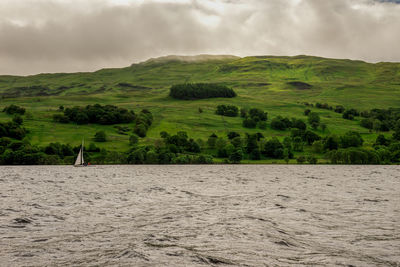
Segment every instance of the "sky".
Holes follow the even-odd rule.
[[[311,55],[335,58],[345,58],[376,62],[386,61],[400,62],[400,0],[201,0],[0,0],[0,74],[27,75],[41,73],[92,71],[104,68],[123,67],[151,58],[168,55],[227,54],[240,56],[263,55]]]

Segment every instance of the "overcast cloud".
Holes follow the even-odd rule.
[[[205,54],[231,54],[240,56],[253,55],[293,55],[304,54],[328,57],[359,59],[371,62],[386,61],[400,61],[400,6],[397,0],[389,1],[367,0],[69,0],[1,0],[0,5],[0,74],[18,74],[22,75],[46,72],[62,72],[91,71],[106,67],[123,67],[149,58],[172,54],[184,55]]]

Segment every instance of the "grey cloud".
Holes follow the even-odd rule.
[[[129,5],[113,5],[108,1],[63,1],[40,0],[6,1],[0,4],[0,74],[30,74],[44,72],[92,71],[104,67],[120,67],[152,57],[170,54],[199,54],[203,53],[245,55],[266,54],[287,55],[306,54],[330,57],[360,59],[374,62],[379,61],[400,61],[400,52],[397,48],[400,38],[398,32],[400,28],[400,5],[370,0],[338,0],[332,1],[310,0],[245,0],[215,1],[167,2],[145,1],[141,4],[134,2]],[[204,18],[212,18],[215,25],[208,23]],[[214,4],[222,5],[220,9],[214,9]]]

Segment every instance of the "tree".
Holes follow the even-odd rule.
[[[174,98],[179,99],[187,100],[200,99],[208,98],[219,97],[231,98],[237,96],[233,89],[226,87],[228,86],[212,83],[186,83],[184,84],[178,84],[171,86],[169,95]]]
[[[327,127],[328,126],[324,123],[321,123],[321,128],[324,133],[325,131]]]
[[[286,148],[284,150],[284,159],[287,165],[289,162],[290,157],[289,153],[289,150],[290,149]]]
[[[296,161],[298,162],[296,163],[303,164],[305,161],[306,163],[306,158],[303,156],[298,156],[300,157],[297,157]]]
[[[267,123],[264,121],[259,121],[258,123],[258,127],[261,129],[265,130],[267,127]]]
[[[342,116],[344,119],[353,120],[355,116],[359,116],[360,115],[358,111],[354,109],[348,109],[350,110],[346,110],[343,114]]]
[[[144,137],[146,136],[147,130],[146,126],[145,125],[141,123],[142,124],[136,124],[135,128],[134,129],[134,133],[138,135],[138,136],[143,138]]]
[[[365,118],[361,120],[360,125],[365,128],[370,129],[370,130],[373,129],[374,125],[374,120],[370,118]]]
[[[23,121],[22,117],[20,115],[16,114],[15,114],[12,120],[12,121],[18,125],[22,125]]]
[[[314,142],[315,141],[319,140],[322,138],[319,135],[311,131],[308,131],[308,130],[304,133],[303,140],[306,141],[308,145],[312,145]]]
[[[217,138],[218,138],[216,134],[214,133],[211,135],[210,136],[207,141],[207,143],[210,148],[214,148],[216,143]]]
[[[271,128],[277,130],[286,130],[287,126],[285,122],[281,116],[279,116],[277,117],[273,119],[272,118],[271,124]]]
[[[290,151],[292,148],[292,139],[289,137],[285,137],[283,141],[283,145],[284,147],[289,149]]]
[[[338,137],[334,135],[330,135],[324,139],[324,150],[334,150],[338,149],[339,145],[339,141]]]
[[[299,119],[297,119],[293,118],[292,121],[292,128],[296,128],[302,130],[306,130],[306,126],[307,127],[303,120]]]
[[[157,164],[158,162],[158,155],[154,150],[150,150],[146,152],[145,159],[145,163],[148,164]]]
[[[343,106],[339,105],[337,105],[334,110],[336,113],[342,113],[346,110],[345,109]]]
[[[97,142],[104,142],[108,141],[106,139],[106,135],[104,131],[99,131],[95,133],[94,137],[94,141]]]
[[[236,137],[240,137],[240,134],[236,132],[232,132],[234,131],[230,132],[227,134],[227,136],[230,140]]]
[[[25,108],[17,106],[17,105],[11,104],[10,106],[6,106],[3,110],[3,112],[4,112],[11,115],[14,114],[18,114],[23,115],[25,112],[26,111]]]
[[[309,113],[308,117],[308,121],[310,125],[311,125],[313,129],[315,129],[319,126],[320,122],[320,118],[318,114],[319,113],[312,112],[310,113]]]
[[[85,124],[89,123],[89,119],[87,115],[85,114],[86,113],[80,112],[76,114],[75,118],[75,122],[78,124]]]
[[[324,151],[324,146],[323,141],[319,140],[320,141],[316,141],[312,144],[312,148],[315,153],[323,153]]]
[[[247,153],[251,154],[250,153],[255,149],[258,149],[257,136],[258,135],[248,135],[247,140],[246,149]]]
[[[280,142],[276,137],[274,137],[265,143],[264,149],[263,152],[267,157],[279,159],[283,158],[283,146]]]
[[[381,130],[382,126],[382,125],[381,121],[380,121],[376,119],[374,120],[373,121],[373,128],[376,132],[377,133]]]
[[[304,109],[304,115],[307,116],[308,116],[311,111],[310,109],[306,109],[305,111]]]
[[[353,131],[349,131],[344,134],[346,135],[340,136],[340,146],[343,148],[355,147],[359,147],[362,146],[363,142],[363,140],[361,136],[358,132]]]
[[[304,145],[303,141],[301,137],[297,136],[298,137],[294,137],[293,142],[293,150],[298,152],[302,152],[303,150]]]
[[[260,109],[254,108],[253,108],[249,110],[249,117],[256,121],[256,122],[261,121],[267,121],[267,113]]]
[[[249,155],[251,160],[260,160],[261,158],[261,153],[259,148],[257,148],[259,147],[255,148],[251,151]]]
[[[234,117],[238,116],[239,110],[236,106],[230,105],[218,105],[217,107],[216,114],[219,115],[223,116]]]
[[[129,145],[130,145],[132,146],[137,144],[139,140],[139,138],[136,134],[132,134],[131,136],[130,134],[129,141]]]
[[[376,138],[375,145],[386,146],[388,146],[390,144],[390,140],[386,139],[384,135],[381,134]]]
[[[145,163],[145,153],[146,153],[142,148],[138,148],[128,155],[128,163],[135,164],[141,164]]]
[[[257,124],[257,122],[251,118],[245,118],[247,119],[243,120],[243,127],[248,128],[255,128]]]
[[[399,141],[400,141],[400,127],[398,127],[394,130],[396,131],[393,133],[393,139]]]
[[[229,155],[229,161],[232,163],[238,164],[243,158],[243,153],[241,149],[238,149],[234,150],[232,154]]]
[[[245,118],[247,117],[247,113],[248,113],[247,109],[243,108],[241,108],[240,111],[240,117]]]
[[[234,147],[239,148],[242,146],[242,141],[241,137],[238,136],[234,138],[231,140],[231,143]]]
[[[317,164],[318,161],[317,158],[311,155],[308,155],[307,158],[308,163],[311,164]]]

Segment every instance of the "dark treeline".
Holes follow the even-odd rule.
[[[137,115],[133,110],[129,110],[112,105],[107,105],[103,106],[99,104],[91,105],[84,107],[76,106],[72,108],[65,108],[61,105],[59,109],[64,114],[56,114],[52,117],[54,121],[62,123],[68,123],[73,122],[79,124],[97,123],[98,124],[108,125],[124,123],[130,123],[134,122],[135,126],[134,127],[133,132],[140,137],[145,137],[147,132],[153,121],[152,113],[146,109],[141,110]],[[117,127],[118,132],[126,135],[129,128],[125,127]],[[104,142],[106,138],[99,138]]]
[[[363,118],[361,121],[361,126],[371,130],[380,131],[387,131],[394,130],[400,127],[400,108],[391,108],[387,109],[373,109],[369,111],[365,111],[360,114]]]
[[[134,145],[128,153],[128,163],[133,164],[209,164],[213,163],[213,159],[211,155],[201,154],[201,148],[199,144],[188,136],[186,132],[181,131],[174,135],[171,135],[164,131],[160,133],[161,139],[156,146],[138,146]]]
[[[68,108],[60,107],[60,111],[63,111],[63,114],[55,114],[52,119],[57,122],[66,123],[73,122],[79,124],[97,123],[98,124],[109,125],[121,123],[129,123],[135,121],[135,113],[132,111],[112,105],[104,105],[97,104],[93,105],[87,105],[86,107],[82,107],[76,106],[72,108]]]
[[[80,145],[73,147],[69,144],[51,143],[43,147],[30,144],[30,142],[26,140],[21,141],[6,137],[0,138],[0,165],[56,165],[63,164],[72,165],[75,161],[76,156],[80,148]],[[98,148],[93,142],[87,147],[85,149],[84,156],[86,161],[95,164],[122,164],[127,163],[127,153],[116,152]]]
[[[231,98],[237,96],[233,89],[226,87],[228,86],[212,83],[186,83],[184,84],[179,84],[171,86],[170,91],[170,96],[177,99],[190,100],[209,98],[221,97],[226,98]]]
[[[398,127],[400,127],[400,108],[374,109],[362,111],[352,108],[346,109],[340,105],[333,107],[326,103],[316,103],[315,106],[317,108],[331,110],[342,114],[342,118],[354,121],[355,117],[362,117],[360,124],[361,126],[370,130],[380,131],[385,132],[392,130],[394,130]],[[303,103],[307,106],[314,106],[313,104]],[[306,109],[305,114],[311,111]]]

